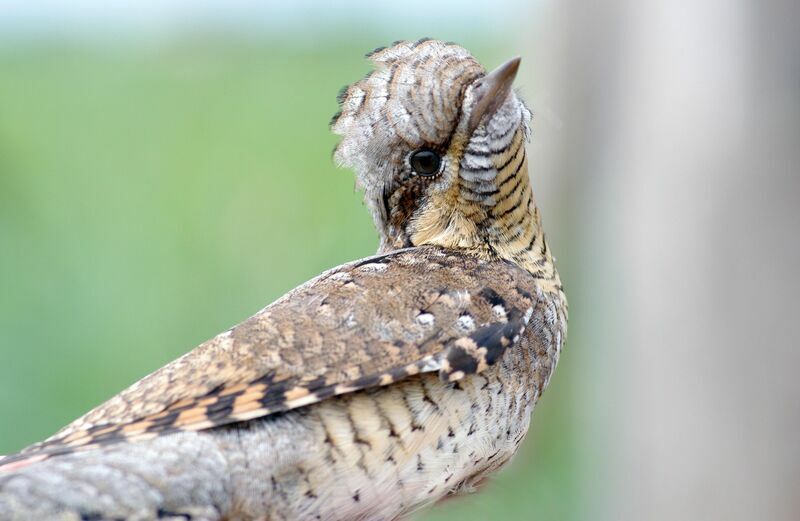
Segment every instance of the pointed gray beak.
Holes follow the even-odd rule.
[[[471,134],[484,117],[490,117],[504,103],[508,96],[517,73],[521,59],[517,57],[504,63],[490,73],[476,81],[473,87],[474,100],[468,126],[468,133]]]

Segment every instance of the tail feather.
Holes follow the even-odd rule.
[[[12,472],[18,470],[27,466],[47,459],[51,455],[45,454],[28,455],[16,454],[14,455],[0,456],[0,472]]]
[[[214,521],[222,519],[230,507],[231,495],[225,455],[211,436],[186,433],[138,443],[122,443],[64,454],[42,453],[8,455],[0,461],[0,521],[26,520],[89,519],[188,519]]]

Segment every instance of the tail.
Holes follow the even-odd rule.
[[[0,456],[0,473],[18,470],[28,465],[42,461],[50,456],[46,454],[39,454],[27,456],[19,454],[14,455]]]
[[[101,520],[108,519],[185,519],[215,521],[223,518],[230,509],[232,501],[225,455],[211,436],[188,433],[135,443],[122,443],[90,450],[58,455],[47,454],[11,455],[0,460],[0,521],[83,519]]]
[[[28,447],[21,452],[4,456],[0,454],[0,473],[18,470],[31,464],[40,462],[53,457],[79,452],[98,449],[101,445],[87,445],[74,447],[66,445],[60,445],[56,444],[48,445],[38,443]]]

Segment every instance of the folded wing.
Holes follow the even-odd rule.
[[[120,441],[145,439],[181,430],[201,430],[258,418],[312,404],[337,395],[390,384],[417,374],[437,371],[443,380],[454,381],[494,365],[519,339],[533,312],[537,293],[531,274],[507,262],[485,262],[471,256],[428,247],[393,252],[340,266],[295,289],[250,318],[148,376],[42,442],[0,462],[4,465],[16,459],[53,455]]]

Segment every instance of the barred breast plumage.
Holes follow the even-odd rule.
[[[379,255],[335,268],[294,290],[238,326],[226,331],[147,377],[41,443],[0,461],[0,519],[339,519],[390,520],[451,494],[467,491],[511,458],[527,431],[533,407],[550,379],[566,335],[567,305],[544,235],[529,183],[525,150],[530,113],[510,88],[520,61],[511,60],[489,74],[460,46],[433,40],[397,43],[369,54],[377,69],[340,93],[341,110],[331,125],[342,138],[333,155],[339,164],[354,169],[381,238]]]

